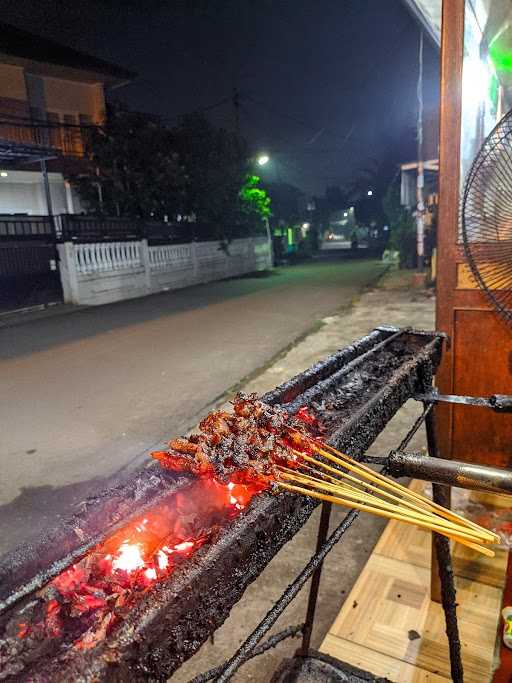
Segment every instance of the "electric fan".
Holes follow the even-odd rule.
[[[512,110],[496,125],[483,144],[470,169],[465,185],[462,204],[462,237],[466,256],[473,275],[478,284],[502,318],[512,327]]]

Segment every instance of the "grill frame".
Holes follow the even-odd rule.
[[[226,619],[232,606],[241,598],[246,588],[261,572],[274,556],[302,527],[317,505],[316,501],[285,493],[276,496],[266,493],[254,500],[242,514],[221,531],[217,539],[201,548],[165,580],[153,587],[104,641],[90,652],[73,652],[63,661],[56,658],[26,672],[18,679],[45,680],[164,680],[180,667]],[[423,337],[424,346],[410,361],[406,361],[352,418],[332,435],[329,443],[355,457],[361,456],[405,401],[429,386],[442,351],[442,335],[406,330],[402,334]],[[374,346],[397,332],[396,328],[381,328],[309,369],[262,397],[269,403],[289,403]],[[130,492],[132,504],[152,505],[162,485],[166,493],[189,482],[189,478],[165,474],[163,478],[151,479],[155,473],[148,469],[130,482],[113,489],[120,498]],[[95,499],[108,502],[110,498],[102,494]],[[110,518],[116,523],[118,514],[111,510]],[[78,543],[71,552],[78,552],[82,546]],[[230,579],[229,590],[226,585],[227,575]],[[18,569],[23,558],[18,556]]]

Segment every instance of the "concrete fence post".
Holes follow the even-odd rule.
[[[194,281],[198,281],[199,277],[199,261],[197,255],[197,242],[191,242],[191,249],[192,269],[193,277]]]
[[[149,293],[153,291],[152,279],[151,276],[151,265],[150,260],[148,240],[143,238],[140,243],[140,254],[141,262],[143,266],[144,270],[145,282],[148,292]]]
[[[59,256],[59,270],[63,293],[64,302],[68,303],[79,304],[79,292],[78,275],[75,257],[75,245],[69,241],[65,243],[57,245]]]

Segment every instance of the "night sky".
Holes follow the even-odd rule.
[[[135,82],[114,92],[116,97],[135,109],[159,114],[172,125],[180,114],[199,108],[207,108],[209,117],[217,125],[234,126],[233,87],[240,91],[240,125],[252,151],[267,150],[274,160],[262,173],[265,179],[292,183],[309,193],[322,193],[326,185],[347,182],[373,158],[380,159],[393,147],[404,162],[415,156],[410,130],[415,124],[419,28],[400,0],[183,0],[162,2],[156,0],[109,2],[103,0],[2,0],[4,21],[122,65],[139,73]],[[428,110],[438,106],[438,52],[426,38],[424,55],[425,103]]]

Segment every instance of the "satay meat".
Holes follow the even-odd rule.
[[[310,435],[304,422],[291,418],[282,408],[268,405],[258,400],[256,395],[246,395],[238,393],[233,402],[233,412],[221,411],[213,411],[203,419],[199,425],[200,432],[185,438],[172,439],[169,443],[169,450],[156,452],[151,455],[165,468],[199,475],[212,474],[223,481],[227,481],[235,472],[244,471],[257,477],[263,477],[271,475],[276,465],[294,466],[293,448],[303,448]]]

